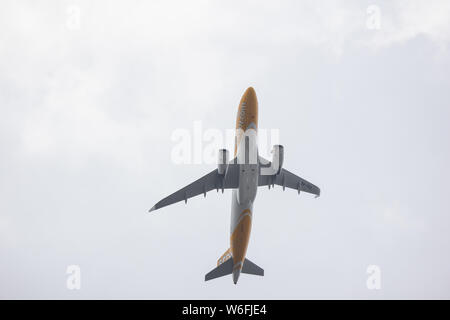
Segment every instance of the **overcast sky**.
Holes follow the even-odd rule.
[[[214,299],[385,298],[450,298],[450,142],[450,2],[446,0],[334,1],[15,1],[0,3],[0,298],[62,298]],[[172,158],[172,135],[178,128],[193,132],[195,121],[200,121],[204,129],[233,129],[239,101],[247,86],[254,86],[259,102],[259,128],[280,130],[280,142],[285,148],[284,167],[322,188],[321,198],[288,190],[260,188],[254,205],[253,226],[247,257],[266,270],[263,278],[243,274],[235,287],[230,276],[204,283],[204,275],[215,267],[218,258],[229,246],[231,191],[210,194],[147,214],[147,210],[164,197],[214,169],[214,164],[175,164]],[[81,267],[81,290],[69,290],[66,285],[68,265]],[[370,264],[381,269],[381,290],[369,290],[366,284]]]

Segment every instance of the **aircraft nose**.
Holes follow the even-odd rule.
[[[256,93],[253,87],[248,87],[244,93],[244,97],[249,98],[247,99],[252,99],[256,98]]]
[[[243,118],[253,122],[256,124],[257,122],[257,115],[258,105],[256,93],[253,87],[248,87],[245,91],[241,99],[240,105],[241,104],[245,104],[245,110],[243,114]],[[241,106],[238,112],[242,112]]]
[[[238,270],[234,270],[233,273],[233,280],[234,284],[237,284],[240,274],[241,270],[240,272],[240,269],[236,269]]]

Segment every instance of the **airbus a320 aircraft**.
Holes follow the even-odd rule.
[[[276,184],[282,186],[284,191],[286,187],[297,190],[299,194],[302,191],[319,196],[321,191],[318,187],[283,168],[284,148],[280,145],[274,145],[272,152],[272,162],[258,156],[257,139],[258,113],[258,104],[255,90],[250,86],[241,98],[237,114],[234,158],[229,161],[229,152],[225,149],[219,150],[218,168],[192,183],[158,202],[149,210],[152,211],[183,200],[202,194],[206,197],[206,193],[214,189],[219,190],[232,189],[231,222],[230,248],[218,259],[216,268],[205,275],[205,281],[232,274],[233,281],[236,285],[241,273],[263,276],[264,270],[246,258],[251,229],[253,213],[253,204],[255,200],[258,186],[268,186],[269,189]]]

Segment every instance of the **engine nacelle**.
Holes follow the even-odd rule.
[[[226,171],[228,165],[229,159],[229,151],[225,149],[219,149],[218,158],[218,172],[220,175],[224,175]]]
[[[281,145],[275,145],[273,146],[272,155],[272,161],[271,166],[272,170],[278,174],[280,173],[282,168],[284,157],[284,147]]]

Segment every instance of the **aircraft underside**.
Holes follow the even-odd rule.
[[[250,87],[245,92],[240,101],[236,123],[236,142],[233,160],[229,160],[229,152],[224,149],[219,150],[218,168],[156,203],[149,211],[153,211],[180,201],[185,201],[202,193],[206,197],[206,193],[214,189],[223,193],[225,189],[232,189],[232,197],[230,232],[230,248],[218,259],[217,267],[205,275],[205,281],[232,274],[233,281],[236,285],[241,273],[263,276],[265,271],[246,258],[253,218],[253,204],[256,198],[258,187],[265,186],[272,187],[276,185],[295,190],[299,193],[304,192],[320,196],[320,188],[283,168],[284,152],[284,147],[280,145],[273,146],[271,162],[259,156],[257,146],[258,105],[254,89]]]

